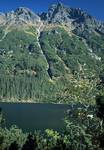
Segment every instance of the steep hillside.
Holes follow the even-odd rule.
[[[52,5],[47,12],[39,15],[36,14],[27,8],[20,7],[15,10],[5,14],[0,12],[0,97],[1,101],[28,102],[41,102],[64,103],[77,102],[90,103],[94,103],[95,95],[99,92],[103,94],[103,90],[98,90],[98,85],[103,76],[104,64],[104,23],[98,21],[94,18],[82,10],[78,9],[69,8],[60,3]]]

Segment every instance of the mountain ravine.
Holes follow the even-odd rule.
[[[62,3],[58,3],[51,6],[48,11],[40,14],[36,14],[29,9],[22,7],[18,8],[14,11],[6,13],[0,13],[0,100],[8,102],[36,102],[59,103],[71,103],[75,102],[88,103],[93,104],[95,101],[95,97],[97,93],[103,95],[104,67],[104,23],[100,21],[88,14],[84,11],[78,8],[74,9],[63,5]]]

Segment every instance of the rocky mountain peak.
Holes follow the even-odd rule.
[[[61,3],[56,3],[58,4],[51,5],[50,8],[49,8],[47,13],[43,13],[41,16],[42,19],[48,21],[50,23],[64,23],[62,22],[66,23],[71,21],[69,16],[70,8],[68,8]]]
[[[22,24],[20,25],[25,24],[29,24],[27,23],[35,24],[39,23],[41,21],[39,16],[33,12],[29,9],[24,7],[20,7],[18,8],[14,11],[11,11],[7,13],[4,15],[3,15],[2,19],[5,15],[5,24],[14,24],[19,25]]]
[[[85,30],[85,28],[88,28],[88,30],[96,29],[104,33],[104,24],[98,21],[93,17],[86,12],[82,10],[79,8],[71,8],[66,6],[59,2],[56,4],[51,5],[47,12],[43,13],[40,15],[36,14],[32,11],[29,9],[25,7],[20,7],[15,10],[16,11],[11,11],[5,14],[1,13],[0,14],[0,25],[8,25],[10,24],[18,26],[16,27],[26,24],[36,24],[37,26],[42,23],[46,22],[49,23],[67,24],[69,28],[70,26],[72,30],[73,29],[77,29],[77,31],[81,33],[81,32]]]
[[[33,14],[33,12],[29,9],[25,7],[20,7],[18,8],[14,11],[14,12],[18,14],[18,15],[25,14],[30,14],[28,13]]]
[[[51,5],[50,8],[49,8],[47,13],[43,13],[41,16],[42,19],[45,20],[50,23],[73,23],[75,21],[77,23],[86,23],[84,22],[90,23],[95,22],[95,19],[88,14],[84,11],[79,8],[71,8],[66,6],[59,2],[60,3],[54,4],[56,5]]]

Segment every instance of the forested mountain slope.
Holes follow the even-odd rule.
[[[52,5],[48,10],[47,13],[43,13],[38,15],[33,12],[27,8],[20,7],[15,10],[8,13],[0,13],[0,101],[23,102],[41,102],[68,103],[73,102],[94,103],[94,98],[97,93],[103,94],[103,85],[100,80],[103,82],[104,58],[104,23],[96,20],[96,19],[80,9],[69,8],[60,3]],[[97,87],[100,85],[100,88]]]

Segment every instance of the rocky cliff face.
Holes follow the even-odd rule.
[[[76,33],[79,34],[85,31],[85,30],[89,30],[89,32],[96,30],[96,31],[104,33],[104,23],[101,22],[96,20],[95,18],[88,14],[84,11],[78,8],[74,9],[63,5],[62,3],[58,3],[53,5],[49,8],[47,13],[43,13],[40,15],[38,15],[31,11],[30,9],[22,7],[18,8],[14,11],[9,12],[5,14],[4,13],[0,13],[0,23],[1,25],[10,24],[18,24],[16,25],[25,24],[40,24],[44,22],[50,24],[64,24],[71,26],[74,30],[75,28]]]
[[[0,13],[0,25],[2,25],[6,22],[6,18],[4,13]]]
[[[71,16],[71,9],[64,6],[64,5],[60,3],[56,5],[53,5],[49,8],[47,13],[43,13],[41,16],[42,20],[44,20],[48,22],[49,23],[69,23],[73,21],[73,18]]]
[[[32,11],[27,8],[21,7],[18,8],[14,11],[9,12],[5,14],[1,14],[0,17],[0,22],[1,26],[3,24],[9,24],[7,25],[12,24],[18,24],[16,25],[23,24],[27,24],[31,23],[32,24],[36,24],[40,22],[40,17],[36,14],[32,12]]]
[[[53,5],[49,8],[47,13],[42,13],[41,15],[41,19],[47,21],[49,23],[70,24],[70,25],[75,26],[73,27],[79,31],[80,30],[81,32],[85,30],[86,29],[94,30],[98,30],[102,32],[103,32],[104,28],[104,24],[103,23],[96,20],[95,18],[88,14],[84,11],[79,8],[77,8],[75,9],[64,6],[62,3],[57,3],[59,4]]]

